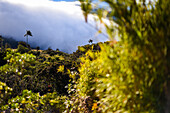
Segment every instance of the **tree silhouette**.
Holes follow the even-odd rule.
[[[37,51],[41,48],[39,46],[36,47]]]
[[[92,7],[91,2],[93,1],[89,0],[79,0],[81,4],[81,8],[83,12],[83,14],[85,18],[85,22],[88,23],[88,14],[92,11]]]
[[[93,40],[91,39],[90,38],[88,42],[90,43],[93,43]]]
[[[23,36],[25,37],[26,35],[27,40],[27,46],[28,44],[28,36],[33,36],[31,32],[31,30],[30,32],[29,30],[25,32],[27,33]]]

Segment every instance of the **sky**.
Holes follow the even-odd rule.
[[[79,6],[81,4],[77,1],[78,2],[56,2],[48,0],[0,0],[0,35],[10,37],[12,37],[18,41],[26,41],[26,37],[25,39],[24,35],[26,32],[26,30],[30,30],[32,32],[33,36],[34,37],[29,37],[29,44],[31,44],[31,46],[40,46],[40,49],[46,49],[49,47],[55,50],[57,48],[62,51],[69,53],[76,51],[77,47],[78,46],[88,44],[88,40],[91,39],[95,41],[93,42],[105,41],[109,39],[104,36],[103,34],[97,35],[97,32],[95,28],[96,26],[92,15],[90,15],[88,20],[89,24],[85,23],[84,18],[82,14],[82,12]]]

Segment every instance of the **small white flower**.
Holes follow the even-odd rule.
[[[17,109],[16,107],[16,111],[19,111],[18,107]]]
[[[106,77],[109,77],[110,75],[111,74],[106,74]]]
[[[75,74],[73,73],[75,72],[71,71],[71,75]]]
[[[21,62],[21,59],[19,59],[19,62]]]
[[[16,72],[18,72],[18,69],[16,69]]]
[[[73,104],[73,101],[70,101],[70,104]]]

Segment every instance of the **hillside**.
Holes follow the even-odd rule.
[[[3,47],[5,47],[9,48],[7,47],[11,48],[16,49],[18,45],[18,41],[17,41],[14,39],[10,37],[10,38],[5,37],[0,35],[0,41],[2,46],[3,44]]]
[[[99,44],[94,44],[82,46],[79,46],[77,51],[72,53],[73,54],[68,54],[58,50],[51,50],[53,49],[49,48],[46,50],[39,50],[39,46],[35,49],[31,49],[29,45],[28,45],[24,42],[18,42],[18,47],[15,49],[7,47],[2,46],[1,48],[0,55],[0,81],[4,83],[9,87],[13,89],[10,98],[1,98],[6,103],[0,104],[1,105],[7,104],[8,100],[11,98],[14,98],[18,96],[21,96],[23,91],[26,90],[30,90],[34,93],[39,93],[40,95],[44,95],[48,93],[56,92],[59,95],[68,95],[68,91],[67,93],[68,88],[65,87],[68,85],[72,82],[72,78],[70,78],[70,74],[74,73],[77,77],[78,79],[79,73],[78,69],[79,67],[81,62],[80,58],[85,55],[85,53],[89,50],[96,52],[100,50]],[[8,39],[3,38],[3,39],[5,43],[10,42],[9,46],[17,42],[12,39]]]

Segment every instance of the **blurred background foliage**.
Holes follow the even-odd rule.
[[[111,40],[109,45],[101,45],[101,52],[97,52],[95,53],[91,51],[87,52],[85,57],[81,59],[82,63],[79,69],[80,77],[77,82],[76,91],[78,98],[86,97],[90,97],[95,105],[88,106],[95,109],[96,112],[133,112],[137,113],[142,112],[169,112],[169,91],[169,85],[168,85],[170,77],[169,66],[170,68],[170,51],[169,53],[170,45],[170,8],[168,4],[170,4],[169,0],[166,1],[158,0],[155,2],[151,1],[147,2],[144,0],[139,0],[138,2],[134,0],[102,0],[102,2],[108,3],[110,10],[100,9],[96,13],[100,22],[107,28],[108,35]],[[114,33],[117,29],[119,37],[118,40],[114,38]],[[104,23],[103,19],[107,19],[111,20],[109,24]],[[84,9],[83,12],[87,12]]]

